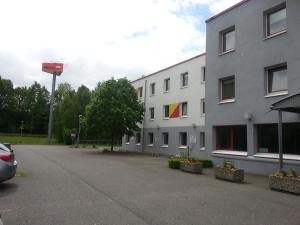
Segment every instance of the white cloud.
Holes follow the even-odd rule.
[[[146,74],[203,52],[205,48],[205,31],[195,28],[200,19],[204,21],[203,17],[180,16],[175,13],[179,10],[187,8],[196,4],[206,5],[214,13],[239,1],[236,0],[129,0],[125,1],[119,0],[106,1],[102,0],[26,0],[0,1],[1,38],[0,51],[2,59],[0,74],[7,78],[12,79],[16,85],[30,85],[34,79],[50,87],[51,79],[47,75],[41,72],[41,62],[46,61],[61,61],[66,63],[65,71],[58,81],[68,81],[76,87],[82,83],[92,86],[101,80],[108,79],[113,75],[117,77],[127,76],[132,79],[142,74]]]

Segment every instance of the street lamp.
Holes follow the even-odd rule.
[[[77,143],[78,145],[80,141],[80,137],[81,123],[81,119],[82,115],[79,115],[78,118],[78,134],[77,139]]]
[[[24,121],[22,119],[20,128],[21,132],[21,138],[23,136],[23,132],[24,126],[23,127]]]

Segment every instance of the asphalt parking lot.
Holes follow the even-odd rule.
[[[16,177],[8,182],[0,184],[0,213],[4,225],[140,225],[148,224],[159,225],[281,225],[300,225],[300,196],[293,195],[269,190],[267,177],[247,175],[245,184],[236,184],[214,179],[210,169],[204,171],[204,175],[196,175],[173,170],[167,168],[167,159],[163,157],[157,158],[145,155],[133,154],[104,154],[99,151],[83,149],[73,149],[62,146],[14,146],[20,171],[26,172],[27,177]]]

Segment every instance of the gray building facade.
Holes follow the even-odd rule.
[[[205,120],[206,148],[216,163],[221,163],[224,159],[232,161],[239,167],[243,168],[249,173],[268,174],[275,172],[278,168],[278,148],[277,129],[278,117],[276,111],[270,111],[270,106],[275,102],[286,97],[300,92],[300,0],[246,0],[207,20],[206,59],[206,86],[205,90],[206,102],[206,116]],[[300,173],[300,114],[283,113],[283,145],[285,169],[294,169]]]

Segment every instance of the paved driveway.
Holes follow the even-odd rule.
[[[4,225],[124,225],[142,225],[146,224],[161,225],[197,225],[300,225],[300,197],[293,195],[271,191],[268,189],[266,177],[248,176],[245,184],[237,184],[213,179],[211,170],[206,170],[205,175],[194,175],[166,168],[166,158],[153,158],[149,156],[137,155],[103,154],[93,150],[79,149],[57,146],[16,146],[15,150],[19,165],[19,170],[27,172],[27,177],[17,177],[10,181],[0,185],[0,212]]]

